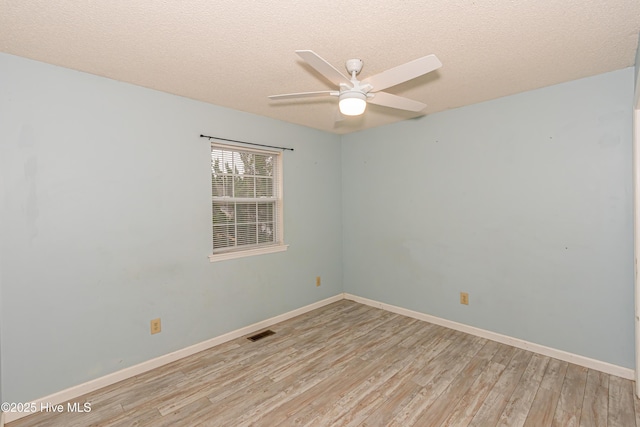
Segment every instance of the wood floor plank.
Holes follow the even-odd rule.
[[[475,354],[470,361],[432,405],[427,408],[413,423],[417,426],[438,426],[442,424],[448,416],[451,411],[458,403],[462,397],[475,381],[478,376],[484,371],[499,348],[500,344],[493,342],[485,342],[483,348]]]
[[[416,395],[423,388],[409,380],[405,380],[394,384],[396,388],[392,389],[392,392],[388,394],[384,392],[380,393],[382,397],[382,402],[372,411],[368,415],[362,422],[362,426],[387,426],[409,402],[413,400]]]
[[[408,404],[414,400],[422,387],[410,380],[434,358],[450,345],[452,341],[447,339],[448,333],[446,328],[437,327],[426,330],[422,337],[414,342],[417,352],[414,357],[410,357],[402,370],[386,383],[381,385],[378,394],[383,402],[370,402],[370,409],[366,418],[362,421],[362,425],[388,425]]]
[[[516,349],[514,354],[509,363],[473,418],[468,425],[471,426],[483,427],[496,425],[510,397],[521,378],[533,354],[521,349]]]
[[[487,341],[474,336],[471,340],[464,337],[456,342],[461,345],[459,353],[454,357],[449,348],[432,360],[429,364],[428,369],[423,369],[423,371],[431,371],[427,377],[421,376],[414,376],[413,381],[420,384],[418,381],[424,381],[426,377],[430,379],[424,384],[423,388],[394,419],[389,425],[392,426],[405,426],[418,425],[417,422],[422,413],[435,402],[438,398],[450,385],[457,376],[469,363],[473,357]],[[437,368],[437,373],[433,371]]]
[[[550,425],[566,427],[635,426],[640,415],[640,404],[634,396],[630,381],[404,316],[350,301],[343,300],[270,326],[277,333],[254,343],[242,337],[79,397],[75,402],[91,404],[91,413],[40,413],[9,423],[6,427],[81,427],[93,425],[102,427],[223,426],[341,426],[376,426],[429,427]]]
[[[442,327],[434,324],[428,323],[425,326],[424,322],[418,322],[418,325],[420,325],[418,332],[413,334],[406,334],[405,338],[398,344],[402,347],[411,347],[422,346],[426,340],[427,343],[431,338],[432,335],[439,333]]]
[[[334,425],[339,420],[341,425],[348,425],[354,423],[360,424],[359,420],[365,419],[367,412],[372,410],[376,405],[380,404],[378,388],[401,371],[407,360],[403,357],[393,360],[383,357],[370,363],[372,368],[368,376],[362,376],[346,384],[342,380],[338,384],[339,390],[331,396],[323,395],[315,399],[306,407],[294,412],[291,417],[296,424],[303,425]]]
[[[560,396],[552,424],[553,427],[577,427],[579,426],[584,398],[588,369],[574,364],[569,364]]]
[[[588,370],[580,421],[580,427],[607,427],[608,410],[609,388],[609,375],[593,370]]]
[[[207,411],[212,406],[206,397],[201,397],[201,398],[186,405],[181,406],[177,409],[167,414],[163,414],[157,418],[148,418],[139,424],[139,427],[171,427],[181,425],[189,425],[187,420],[197,414]]]
[[[126,411],[114,417],[105,417],[101,410],[100,416],[101,420],[98,424],[101,427],[137,427],[150,424],[150,423],[158,420],[162,417],[159,412],[155,407],[149,406],[142,406],[129,411]]]
[[[258,423],[262,425],[281,425],[301,409],[311,404],[317,399],[325,399],[328,403],[333,404],[340,390],[348,390],[368,376],[373,374],[377,368],[375,361],[363,361],[357,357],[351,360],[351,366],[358,366],[358,369],[345,369],[341,371],[335,371],[322,381],[304,384],[295,383],[289,392],[275,400],[269,400],[264,406],[254,408],[248,413],[238,418],[237,422],[246,424]]]
[[[534,354],[530,360],[528,365],[516,388],[510,397],[498,421],[497,426],[504,427],[512,427],[523,426],[525,422],[534,399],[537,393],[550,359],[549,357]]]
[[[433,382],[434,378],[441,374],[443,369],[452,368],[448,362],[452,361],[457,356],[461,356],[460,352],[467,344],[474,343],[480,342],[473,340],[474,337],[460,333],[456,334],[451,334],[451,338],[449,339],[449,345],[445,348],[416,374],[412,379],[413,381],[422,386],[426,386]]]
[[[501,376],[506,367],[505,365],[491,361],[488,366],[475,380],[469,389],[451,411],[443,422],[441,427],[467,426],[477,413],[484,403],[485,399]]]
[[[367,417],[389,398],[401,384],[407,382],[411,375],[414,375],[421,365],[417,362],[423,349],[417,346],[412,348],[401,348],[397,351],[389,352],[377,359],[378,369],[375,373],[357,386],[348,391],[340,392],[340,398],[332,405],[326,405],[322,406],[315,403],[317,416],[313,419],[316,425],[333,425],[337,424],[352,425],[361,425]],[[403,331],[403,334],[408,332],[412,331]]]
[[[555,359],[551,359],[548,364],[546,370],[528,414],[524,426],[531,427],[544,427],[552,424],[558,402],[561,392],[568,366],[567,362],[562,361]]]
[[[317,419],[321,416],[332,416],[339,417],[342,412],[343,406],[354,407],[349,404],[354,401],[354,398],[360,398],[362,389],[377,381],[384,382],[384,380],[398,371],[401,368],[393,365],[389,366],[384,359],[376,361],[372,360],[368,361],[361,361],[362,365],[366,369],[360,369],[357,375],[346,377],[341,375],[334,377],[331,384],[331,389],[321,389],[308,393],[307,401],[307,405],[300,405],[296,400],[292,400],[291,410],[291,418],[297,423],[304,425],[308,424],[310,420]]]
[[[608,427],[627,427],[635,425],[635,414],[634,405],[633,386],[631,381],[619,377],[611,376],[609,384]]]

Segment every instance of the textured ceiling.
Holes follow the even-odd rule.
[[[274,94],[335,89],[293,53],[299,49],[311,49],[342,71],[346,59],[357,57],[365,61],[360,79],[428,54],[436,54],[444,65],[439,70],[386,91],[427,103],[427,114],[618,69],[633,66],[640,27],[640,0],[371,0],[367,1],[315,0],[226,1],[204,0],[0,0],[0,51],[70,68],[231,108],[341,134],[419,116],[369,104],[365,115],[336,122],[337,101],[336,97],[279,102],[269,101],[266,96]]]

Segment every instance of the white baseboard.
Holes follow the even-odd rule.
[[[413,318],[421,320],[505,344],[578,365],[630,380],[634,380],[634,370],[630,369],[560,350],[493,332],[426,314],[391,305],[345,293],[345,299],[349,300]]]
[[[43,402],[56,405],[118,382],[135,376],[164,365],[232,340],[257,331],[340,300],[344,299],[343,293],[337,295],[271,318],[250,325],[202,342],[147,361],[115,372],[73,387],[63,390],[33,401],[38,408]],[[6,418],[0,420],[0,427],[2,427],[4,422],[8,423],[24,417],[31,414],[10,412],[1,414]]]

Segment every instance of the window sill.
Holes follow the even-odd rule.
[[[277,245],[258,248],[218,254],[209,255],[210,262],[215,262],[258,255],[281,252],[286,251],[289,245],[282,244],[284,245]]]

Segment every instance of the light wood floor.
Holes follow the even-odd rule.
[[[631,381],[452,330],[344,300],[270,327],[276,334],[256,342],[241,338],[89,394],[76,402],[91,402],[91,413],[38,414],[10,423],[9,427],[38,426],[250,426],[480,426],[640,426],[640,404],[633,396]]]

